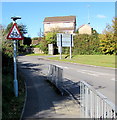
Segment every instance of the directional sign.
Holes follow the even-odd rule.
[[[68,47],[73,46],[73,35],[71,34],[57,33],[57,46]]]
[[[7,37],[7,39],[18,40],[22,40],[23,38],[23,37],[20,32],[18,28],[16,23],[14,23]]]

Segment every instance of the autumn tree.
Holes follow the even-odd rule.
[[[110,25],[108,24],[103,32],[104,33],[99,35],[100,43],[100,49],[102,53],[107,54],[116,54],[116,48],[117,38],[116,34],[117,28],[117,20],[116,22],[117,18],[114,18],[112,21],[112,25]]]

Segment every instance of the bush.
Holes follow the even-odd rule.
[[[107,54],[113,55],[111,54],[116,54],[116,44],[117,46],[116,41],[117,39],[114,38],[117,38],[113,35],[115,34],[111,34],[110,33],[106,34],[102,34],[99,36],[100,40],[100,49],[102,53]]]
[[[48,52],[48,45],[45,39],[42,39],[40,42],[39,47],[46,55]]]
[[[98,36],[94,35],[80,34],[82,35],[78,34],[74,36],[74,41],[73,54],[75,55],[80,54],[84,54],[88,55],[91,54],[95,54],[99,53],[99,41]]]
[[[19,93],[19,97],[17,98],[15,97],[14,92],[14,87],[13,82],[14,78],[12,77],[14,76],[13,72],[14,74],[13,67],[14,69],[13,64],[13,46],[11,41],[3,41],[2,52],[2,119],[5,120],[14,119],[18,119],[16,120],[20,119],[22,109],[24,100],[24,93],[25,95],[24,86],[24,82],[22,78],[21,80],[21,76],[18,71],[18,75],[19,81],[18,80],[19,85],[19,89],[18,87]]]

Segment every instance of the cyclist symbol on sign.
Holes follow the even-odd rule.
[[[15,32],[12,32],[10,36],[11,36],[12,39],[12,37],[15,38],[13,37],[19,38],[20,36],[17,32],[13,31]]]
[[[21,38],[21,37],[17,29],[16,28],[15,26],[10,35],[10,38]]]

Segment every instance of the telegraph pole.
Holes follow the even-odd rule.
[[[90,13],[89,9],[90,5],[86,6],[88,7],[88,24],[90,24]]]

